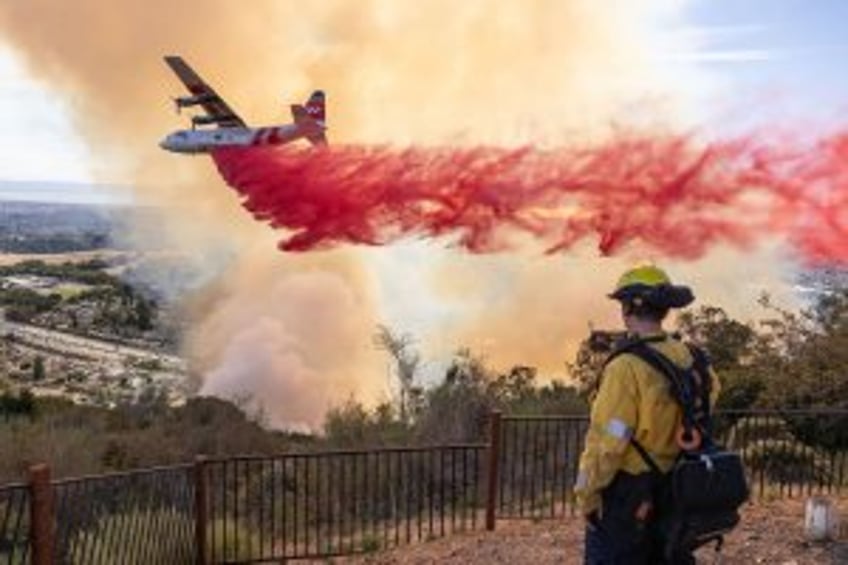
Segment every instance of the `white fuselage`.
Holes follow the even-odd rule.
[[[305,136],[308,132],[296,124],[289,124],[275,127],[251,128],[232,127],[209,129],[191,129],[175,131],[164,138],[160,143],[160,147],[169,151],[180,153],[205,153],[222,148],[285,144]]]

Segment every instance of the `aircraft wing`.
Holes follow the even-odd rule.
[[[198,103],[219,127],[247,127],[245,123],[203,79],[179,56],[165,56],[165,61],[187,88],[192,96],[198,97]]]

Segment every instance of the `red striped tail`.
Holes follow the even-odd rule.
[[[325,122],[325,95],[323,91],[317,90],[312,93],[305,105],[306,111],[309,117],[322,124]]]

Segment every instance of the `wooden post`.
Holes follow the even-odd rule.
[[[195,528],[196,562],[199,565],[208,565],[209,561],[208,554],[209,552],[207,532],[208,518],[208,480],[206,462],[206,456],[199,455],[195,459],[193,474],[195,491]]]
[[[490,412],[489,429],[488,468],[486,476],[487,480],[486,507],[486,529],[490,531],[495,530],[497,501],[498,497],[500,453],[501,441],[501,412],[497,411]]]
[[[28,471],[28,475],[30,491],[30,540],[32,555],[32,565],[49,565],[53,562],[54,550],[54,535],[55,529],[53,509],[53,494],[50,470],[46,464],[37,464],[31,466]]]

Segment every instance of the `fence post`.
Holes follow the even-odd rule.
[[[193,476],[195,491],[195,528],[196,562],[199,565],[207,565],[209,562],[208,554],[209,550],[208,545],[207,529],[208,521],[208,478],[206,462],[206,457],[202,455],[198,455],[195,459],[193,471]]]
[[[490,531],[495,530],[497,500],[498,496],[499,480],[500,449],[501,447],[501,411],[493,411],[490,413],[489,426],[488,465],[487,475],[486,512],[486,529]]]
[[[51,482],[51,474],[48,465],[42,463],[30,466],[28,470],[28,476],[30,492],[30,541],[32,553],[32,565],[49,565],[53,562],[54,548],[54,533],[53,494]]]

